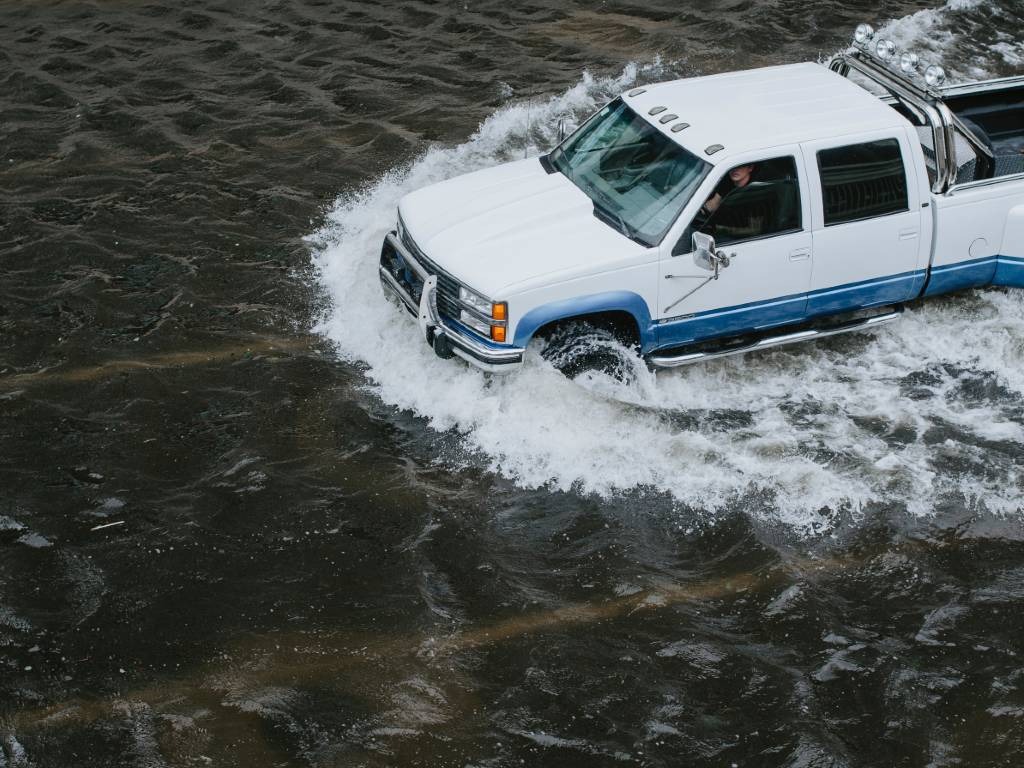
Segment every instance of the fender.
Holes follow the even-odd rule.
[[[648,305],[640,295],[630,291],[611,291],[570,298],[541,305],[527,312],[520,320],[516,328],[514,344],[520,347],[525,347],[536,331],[543,326],[554,321],[570,319],[579,316],[612,311],[625,312],[633,317],[638,326],[642,348],[646,350],[654,345],[655,336]]]

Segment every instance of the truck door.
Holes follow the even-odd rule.
[[[712,174],[712,181],[700,191],[701,201],[708,200],[715,211],[702,210],[672,239],[667,237],[660,263],[658,322],[658,345],[662,348],[799,321],[804,317],[812,264],[810,208],[805,191],[807,177],[798,146],[791,153],[738,159]],[[707,281],[709,273],[694,265],[691,237],[696,230],[713,236],[720,251],[734,256],[716,280]],[[751,168],[750,180],[741,187],[729,181],[731,171]]]
[[[920,190],[905,132],[879,132],[852,143],[848,137],[803,144],[804,157],[811,176],[814,262],[807,308],[810,317],[900,302],[915,297],[923,282],[928,258],[926,233],[922,233]]]

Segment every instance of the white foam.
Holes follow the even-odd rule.
[[[949,0],[939,8],[925,9],[887,22],[878,29],[876,38],[888,38],[893,40],[899,49],[923,49],[936,53],[941,53],[950,48],[957,40],[954,30],[949,28],[948,19],[950,12],[970,11],[987,4],[987,0]]]
[[[990,45],[989,50],[999,55],[1006,64],[1016,67],[1024,66],[1024,42],[1017,42],[1013,43],[1004,41]]]
[[[496,112],[464,145],[432,148],[413,163],[338,201],[325,228],[314,236],[318,276],[330,299],[330,310],[318,327],[345,358],[363,363],[375,393],[386,403],[415,412],[437,430],[457,430],[466,454],[443,459],[454,465],[472,459],[526,487],[549,487],[610,495],[638,488],[670,494],[684,504],[714,511],[739,501],[754,514],[768,514],[795,526],[821,528],[829,517],[822,510],[859,509],[868,502],[892,502],[916,514],[929,514],[940,499],[967,499],[970,505],[1006,512],[1020,508],[1019,473],[1010,451],[990,450],[994,444],[1024,441],[1019,406],[1024,386],[1024,293],[993,291],[939,301],[907,313],[902,321],[872,335],[853,336],[659,374],[639,368],[636,379],[626,384],[600,375],[569,382],[533,353],[520,373],[494,380],[460,363],[437,359],[421,339],[412,320],[383,299],[376,272],[381,239],[394,223],[396,202],[408,190],[521,155],[533,120],[535,135],[553,134],[563,114],[583,115],[635,80],[643,68],[631,67],[615,78],[584,77],[575,87],[543,103],[510,105]],[[998,396],[974,396],[971,387],[1003,388]]]

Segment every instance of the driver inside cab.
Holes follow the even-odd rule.
[[[800,207],[795,160],[791,157],[780,157],[755,163],[748,163],[734,167],[724,176],[704,203],[694,220],[691,230],[710,235],[722,244],[763,237],[800,227]]]
[[[755,179],[757,167],[754,163],[733,168],[716,187],[711,196],[707,199],[702,207],[701,211],[708,217],[718,209],[723,199],[735,189],[745,187]]]
[[[738,190],[749,189],[758,182],[760,167],[756,164],[745,164],[731,169],[722,179],[700,209],[696,223],[699,231],[714,235],[723,241],[740,239],[758,234],[765,227],[764,212],[754,205],[729,206],[728,214],[721,210],[723,202]]]

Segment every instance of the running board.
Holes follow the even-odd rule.
[[[648,362],[656,368],[672,368],[770,348],[854,331],[867,330],[897,319],[902,315],[902,308],[893,311],[868,318],[860,319],[829,328],[803,330],[777,336],[767,337],[751,344],[719,351],[695,352],[675,355],[655,354],[648,356]]]

